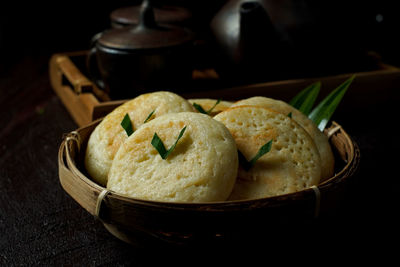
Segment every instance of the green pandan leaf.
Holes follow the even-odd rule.
[[[321,131],[323,131],[333,114],[340,102],[348,88],[354,79],[356,75],[353,75],[334,90],[326,97],[320,102],[318,106],[316,106],[308,116],[317,126]]]
[[[202,106],[196,103],[193,103],[193,106],[201,113],[206,114],[210,114],[215,107],[220,103],[221,99],[218,99],[214,105],[207,111],[204,110]]]
[[[207,114],[210,114],[215,107],[220,103],[221,99],[218,99],[214,105],[207,111]]]
[[[126,132],[128,136],[128,137],[134,132],[132,124],[128,113],[126,113],[126,114],[121,122],[121,125]]]
[[[315,82],[307,87],[294,97],[289,103],[289,104],[297,109],[303,113],[303,114],[308,115],[311,111],[319,93],[320,92],[321,82]]]
[[[193,105],[200,113],[204,114],[208,114],[207,111],[204,110],[202,106],[196,103],[193,103]]]
[[[144,121],[143,123],[144,123],[148,122],[151,118],[155,111],[154,109],[147,117]]]
[[[172,152],[175,148],[179,140],[180,140],[184,133],[186,129],[186,125],[180,132],[178,137],[174,144],[167,150],[165,147],[165,146],[162,141],[157,134],[158,133],[154,133],[151,143],[156,150],[157,150],[161,157],[161,158],[165,160]]]
[[[255,164],[258,159],[270,151],[272,146],[272,140],[270,140],[270,141],[263,145],[259,150],[255,156],[249,161],[247,161],[247,160],[242,153],[238,150],[239,160],[241,163],[243,168],[247,171]]]

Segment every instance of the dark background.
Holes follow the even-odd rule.
[[[89,48],[90,41],[93,35],[110,27],[109,13],[116,9],[116,8],[139,4],[142,2],[137,0],[129,1],[125,0],[111,1],[82,1],[73,0],[66,2],[53,1],[48,3],[25,1],[12,2],[10,1],[2,1],[0,5],[0,60],[2,69],[6,68],[24,58],[28,56],[50,56],[52,53],[84,50]],[[196,19],[196,23],[204,28],[208,28],[208,21],[212,15],[224,2],[223,0],[207,1],[198,1],[175,0],[171,1],[155,1],[153,2],[167,3],[174,5],[180,5],[189,8],[192,12]]]
[[[90,38],[96,33],[109,27],[109,13],[116,8],[140,3],[140,1],[129,1],[125,0],[113,1],[82,1],[73,0],[66,2],[53,1],[45,4],[31,1],[2,1],[0,5],[0,65],[3,70],[27,56],[50,55],[55,52],[82,50],[89,48]],[[321,26],[321,32],[336,32],[338,40],[343,36],[349,36],[341,42],[376,51],[389,63],[398,64],[400,57],[398,50],[399,42],[397,37],[400,20],[397,7],[394,1],[342,1],[309,1],[296,1],[313,7],[319,15],[318,19],[323,22]],[[208,22],[213,15],[225,1],[221,0],[206,1],[172,0],[158,2],[182,5],[191,9],[199,30],[208,31]],[[310,43],[318,44],[318,35],[315,40],[310,40]]]
[[[266,238],[261,245],[245,243],[229,249],[228,253],[220,255],[221,247],[203,247],[186,255],[186,251],[178,250],[168,256],[149,250],[136,250],[111,236],[100,223],[84,210],[65,193],[58,182],[57,153],[63,134],[72,131],[77,127],[59,99],[51,89],[48,76],[48,61],[53,53],[83,50],[88,49],[91,37],[109,26],[109,14],[114,8],[135,4],[139,1],[83,1],[71,0],[42,3],[38,1],[1,1],[0,8],[0,265],[36,265],[45,266],[52,265],[105,266],[141,265],[158,260],[172,263],[176,259],[171,256],[192,256],[188,264],[202,260],[208,264],[208,255],[219,255],[223,264],[227,258],[234,260],[244,255],[246,264],[260,258],[267,262],[280,256],[281,262],[298,261],[324,263],[351,259],[358,263],[377,259],[381,263],[394,256],[393,252],[398,248],[398,199],[400,183],[398,177],[398,155],[399,147],[397,127],[398,117],[398,91],[385,97],[388,101],[358,110],[351,110],[350,103],[336,118],[360,145],[362,157],[359,175],[355,181],[346,204],[332,221],[319,221],[315,229],[308,229],[302,239],[288,237],[276,244]],[[314,5],[319,12],[322,23],[320,29],[347,37],[344,42],[368,51],[375,51],[384,62],[400,67],[400,59],[398,35],[400,23],[399,12],[393,1],[298,1]],[[178,0],[169,2],[182,4],[192,10],[198,32],[207,33],[209,20],[224,1],[220,0]],[[297,252],[296,257],[291,257],[285,252]],[[319,42],[311,39],[310,43]],[[385,253],[378,253],[381,248]]]

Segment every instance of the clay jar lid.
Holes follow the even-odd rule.
[[[192,15],[190,11],[182,7],[170,6],[164,6],[156,7],[155,5],[154,10],[155,21],[160,24],[164,24],[185,25],[191,19]],[[110,18],[113,25],[122,26],[136,25],[139,23],[140,13],[141,6],[131,6],[119,8],[110,13]]]
[[[98,40],[101,45],[111,48],[123,50],[153,49],[166,48],[181,45],[192,41],[194,38],[193,34],[188,29],[181,27],[169,25],[157,24],[155,20],[153,8],[149,3],[149,1],[143,1],[140,10],[139,22],[136,26],[112,29],[104,32]]]

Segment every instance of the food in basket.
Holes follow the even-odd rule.
[[[231,106],[234,107],[244,105],[251,105],[263,107],[271,109],[281,113],[285,115],[291,114],[291,117],[304,128],[313,139],[317,147],[321,157],[322,172],[321,173],[321,179],[324,180],[332,176],[334,171],[334,158],[328,139],[309,118],[298,110],[287,103],[283,101],[261,96],[257,96],[245,99],[236,102]]]
[[[352,76],[333,91],[316,107],[311,110],[319,91],[320,83],[316,83],[303,90],[289,103],[261,96],[241,100],[234,103],[218,99],[192,99],[186,100],[176,94],[168,92],[156,92],[139,96],[112,111],[95,129],[89,139],[85,161],[86,168],[93,180],[115,192],[132,197],[151,200],[197,202],[263,198],[299,191],[311,187],[332,176],[334,171],[334,159],[328,139],[322,132],[354,77]]]
[[[126,140],[128,136],[125,130],[120,125],[124,117],[128,114],[131,122],[133,131],[140,127],[146,120],[158,117],[164,114],[174,112],[195,111],[192,105],[185,99],[178,95],[171,92],[163,91],[143,94],[129,101],[118,107],[106,116],[98,126],[94,130],[89,139],[85,157],[85,166],[87,171],[94,181],[105,186],[107,183],[107,178],[110,167],[114,157],[122,143]],[[151,118],[147,117],[151,114]]]
[[[170,113],[154,119],[140,127],[121,146],[114,159],[109,174],[107,188],[111,190],[129,197],[151,200],[181,202],[198,202],[225,201],[231,193],[236,180],[238,167],[238,157],[236,144],[228,129],[220,122],[207,115],[193,112],[181,112],[179,113]],[[180,140],[168,158],[163,159],[152,143],[156,133],[167,148],[172,147],[178,138]],[[181,139],[177,136],[183,132]]]
[[[297,123],[289,117],[273,110],[256,106],[237,106],[220,113],[213,118],[222,122],[229,130],[235,139],[238,149],[243,155],[248,160],[256,154],[260,147],[270,140],[272,140],[271,150],[265,155],[261,157],[251,169],[247,170],[239,167],[238,178],[230,199],[231,200],[260,198],[295,192],[318,184],[321,177],[321,159],[317,148],[313,140],[307,132]]]

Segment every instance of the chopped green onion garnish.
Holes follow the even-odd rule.
[[[255,156],[249,161],[247,161],[247,160],[242,153],[238,150],[239,160],[241,163],[243,168],[247,171],[253,166],[258,159],[270,151],[272,146],[272,140],[270,140],[270,141],[263,145],[259,150]]]
[[[149,121],[153,114],[154,114],[155,110],[153,110],[147,117],[144,121],[143,123],[145,123]]]
[[[292,118],[292,112],[289,112],[289,114],[287,116],[290,118]]]
[[[317,82],[310,85],[303,90],[292,99],[289,103],[291,105],[306,115],[309,115],[312,109],[316,99],[319,93],[321,85],[321,82]]]
[[[356,76],[354,75],[348,79],[340,85],[325,98],[321,101],[319,105],[315,107],[313,111],[308,116],[317,126],[321,131],[323,131],[340,102],[348,88]]]
[[[164,145],[162,141],[157,134],[158,133],[154,133],[151,143],[156,150],[157,150],[161,157],[161,158],[165,160],[172,152],[183,135],[186,129],[186,125],[180,132],[178,137],[174,144],[167,150]]]
[[[124,117],[121,123],[121,125],[126,132],[128,136],[128,137],[134,132],[132,124],[128,113],[124,116]]]

